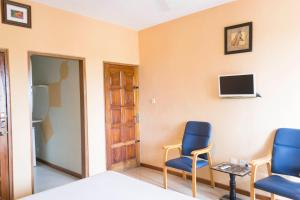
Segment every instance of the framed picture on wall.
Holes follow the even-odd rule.
[[[2,0],[2,23],[7,24],[19,26],[29,28],[31,28],[31,6],[27,5],[12,1],[6,0]]]
[[[232,54],[248,52],[252,52],[252,34],[253,26],[252,22],[247,22],[249,23],[245,23],[237,25],[226,27],[225,28],[225,55]]]

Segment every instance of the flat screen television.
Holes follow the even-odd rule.
[[[256,97],[255,82],[255,78],[254,74],[239,74],[237,75],[223,75],[219,76],[219,96],[222,97]]]

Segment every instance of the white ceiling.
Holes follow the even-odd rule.
[[[92,18],[138,30],[146,28],[183,16],[199,11],[216,6],[233,1],[235,0],[33,0],[33,1],[49,5],[50,6],[77,13],[81,15],[87,16]]]

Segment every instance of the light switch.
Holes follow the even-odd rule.
[[[152,105],[153,104],[156,104],[156,98],[154,96],[151,100]]]

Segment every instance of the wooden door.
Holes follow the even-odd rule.
[[[7,98],[7,72],[5,64],[5,54],[0,52],[0,200],[8,200],[9,198],[9,173],[8,144],[8,125],[7,121],[8,117]]]
[[[121,170],[133,167],[139,165],[139,143],[138,120],[138,80],[137,67],[105,63],[105,68],[104,72],[105,80],[106,125],[106,140],[107,162],[107,168],[113,170]]]

